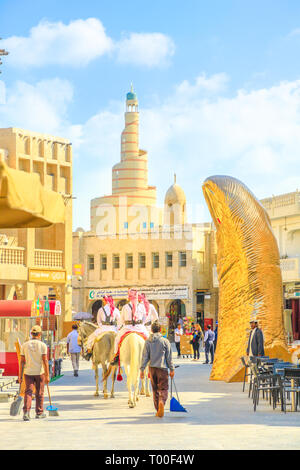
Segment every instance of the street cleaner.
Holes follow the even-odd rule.
[[[142,303],[138,303],[138,292],[132,288],[128,292],[128,298],[129,302],[123,306],[121,313],[120,323],[119,321],[120,328],[118,332],[115,340],[114,353],[114,358],[111,363],[111,365],[118,365],[119,361],[119,352],[120,342],[123,337],[129,332],[136,332],[142,334],[146,339],[150,335],[145,326],[146,316],[146,311],[144,306]]]
[[[25,388],[23,415],[23,421],[30,421],[30,414],[32,399],[33,389],[35,385],[35,397],[36,401],[35,406],[37,419],[41,419],[47,417],[43,410],[44,394],[44,385],[49,383],[49,371],[47,353],[47,345],[41,341],[41,335],[42,331],[40,325],[36,325],[31,328],[31,339],[23,344],[21,348],[21,360],[19,376],[19,384],[22,380],[22,370],[24,370]]]
[[[172,379],[174,376],[174,366],[172,358],[172,352],[171,345],[168,339],[164,338],[160,332],[161,330],[161,326],[157,320],[151,326],[151,334],[145,343],[140,371],[140,378],[144,380],[144,371],[150,361],[149,369],[153,395],[154,406],[157,412],[155,416],[162,418],[164,415],[164,407],[168,397],[169,381],[169,375]],[[167,373],[170,368],[170,374]]]
[[[120,325],[121,317],[119,309],[114,305],[114,301],[112,296],[103,296],[103,303],[102,307],[98,311],[97,316],[97,320],[98,328],[88,337],[86,346],[87,350],[85,357],[88,361],[91,358],[92,354],[93,347],[96,340],[101,334],[108,331],[112,331],[117,332]]]
[[[149,302],[144,293],[142,293],[138,295],[138,299],[139,303],[143,304],[145,308],[146,314],[146,316],[145,325],[150,335],[151,331],[151,324],[155,321],[159,319],[158,314],[153,304]]]

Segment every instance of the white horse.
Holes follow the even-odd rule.
[[[130,408],[135,407],[138,400],[140,375],[140,369],[145,341],[139,334],[132,332],[123,339],[120,349],[120,366],[124,368],[127,380],[127,387],[129,395],[128,403]],[[149,397],[150,395],[148,375],[148,366],[145,371],[145,379],[143,379],[142,384],[141,394],[145,395],[145,388],[146,390],[146,396]],[[103,379],[104,381],[109,376],[111,365]]]
[[[128,403],[130,408],[135,407],[138,400],[140,375],[140,369],[145,341],[139,334],[132,333],[124,338],[120,348],[120,365],[124,367],[127,380],[127,387],[129,395]],[[147,380],[148,386],[146,392],[146,396],[150,396],[149,385],[149,380],[145,378],[142,382],[142,387],[141,394],[145,394],[145,380]],[[148,367],[145,374],[146,378],[148,375]]]

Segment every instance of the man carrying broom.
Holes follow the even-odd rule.
[[[170,377],[174,378],[174,369],[171,346],[169,341],[160,334],[161,326],[158,321],[152,322],[151,329],[152,333],[145,343],[142,360],[140,378],[144,379],[144,370],[149,362],[150,377],[152,386],[154,405],[157,411],[156,416],[162,418],[164,415],[164,407],[168,397],[168,390],[169,384],[168,373],[168,369],[170,369]]]
[[[30,419],[30,412],[32,399],[33,387],[35,384],[36,392],[36,418],[40,419],[47,417],[43,410],[44,392],[44,385],[49,383],[49,371],[47,355],[47,345],[41,341],[41,335],[42,331],[40,325],[34,325],[30,331],[32,339],[23,344],[21,350],[21,362],[19,376],[19,384],[23,380],[22,373],[24,369],[24,377],[26,386],[25,391],[23,413],[24,411],[23,420],[28,422]]]

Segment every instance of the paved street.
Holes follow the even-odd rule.
[[[263,400],[259,405],[257,412],[253,412],[252,404],[246,393],[242,394],[242,384],[229,384],[208,381],[210,366],[202,364],[203,354],[200,363],[186,359],[174,360],[181,367],[176,370],[176,382],[182,404],[188,409],[188,413],[171,413],[167,402],[165,418],[161,419],[155,417],[151,398],[141,397],[137,407],[129,410],[127,403],[127,394],[124,381],[116,384],[116,398],[105,400],[101,397],[94,397],[94,377],[89,363],[81,362],[82,369],[78,378],[73,377],[68,358],[64,362],[64,376],[51,385],[53,401],[59,408],[59,417],[49,417],[42,421],[33,419],[29,422],[22,422],[22,415],[15,418],[9,417],[9,403],[0,403],[0,420],[1,438],[0,449],[112,449],[116,450],[141,449],[149,450],[172,449],[300,449],[299,425],[300,421],[300,413],[281,413],[279,409],[273,411]]]

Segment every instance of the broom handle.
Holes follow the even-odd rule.
[[[48,397],[49,397],[50,406],[52,406],[50,393],[49,389],[49,385],[47,384]]]
[[[172,386],[172,381],[174,384],[174,386],[176,394],[178,401],[180,401],[179,398],[177,390],[174,379],[174,377],[171,382],[171,388]]]

